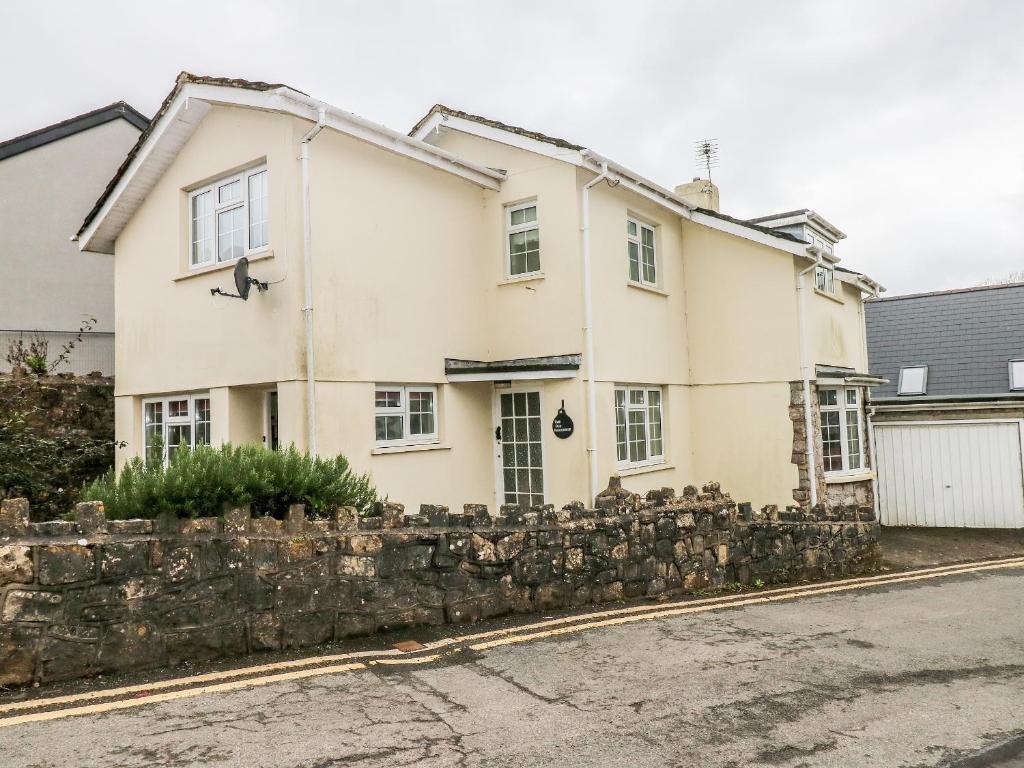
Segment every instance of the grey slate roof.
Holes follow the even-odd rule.
[[[1009,394],[1008,360],[1024,358],[1024,283],[1018,283],[875,299],[865,303],[870,370],[889,379],[890,383],[873,390],[873,399],[896,398],[899,369],[907,366],[928,365],[926,398],[960,396]],[[899,400],[921,399],[904,396]]]
[[[148,119],[124,101],[120,101],[10,139],[0,143],[0,160],[8,158],[117,119],[124,119],[139,130],[144,131],[149,123]]]

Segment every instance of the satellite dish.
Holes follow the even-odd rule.
[[[214,288],[210,289],[211,295],[218,295],[246,300],[248,299],[252,286],[255,286],[260,293],[268,290],[269,285],[268,283],[249,276],[248,269],[248,259],[242,256],[238,261],[234,270],[234,280],[237,293],[233,294],[227,293],[219,288]]]
[[[243,300],[247,300],[251,289],[251,285],[248,270],[248,261],[247,257],[240,257],[234,270],[234,280],[238,296]]]

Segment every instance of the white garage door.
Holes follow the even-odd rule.
[[[978,422],[875,424],[880,519],[883,525],[1005,528],[1024,527],[1024,485],[1022,481],[1021,422]]]

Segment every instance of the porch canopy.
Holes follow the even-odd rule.
[[[445,358],[445,373],[449,382],[471,382],[550,379],[570,379],[576,376],[582,360],[581,353],[494,361],[490,362],[449,358]]]
[[[865,372],[857,372],[851,368],[835,366],[816,365],[815,372],[818,384],[828,384],[837,385],[842,384],[866,386],[868,387],[879,386],[889,383],[889,380],[881,376]]]

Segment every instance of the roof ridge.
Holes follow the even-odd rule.
[[[433,114],[438,113],[467,120],[510,132],[567,149],[579,151],[586,150],[587,148],[564,139],[552,136],[536,131],[453,108],[441,103],[436,103],[413,127],[408,134],[411,138]]]
[[[123,118],[141,131],[145,130],[150,120],[124,100],[119,100],[111,103],[22,134],[0,142],[0,160],[19,154],[119,118]]]
[[[1015,282],[1003,284],[984,285],[907,294],[874,298],[867,300],[872,303],[877,302],[886,302],[902,300],[969,293],[991,290],[1019,288],[1024,288],[1024,282]]]

